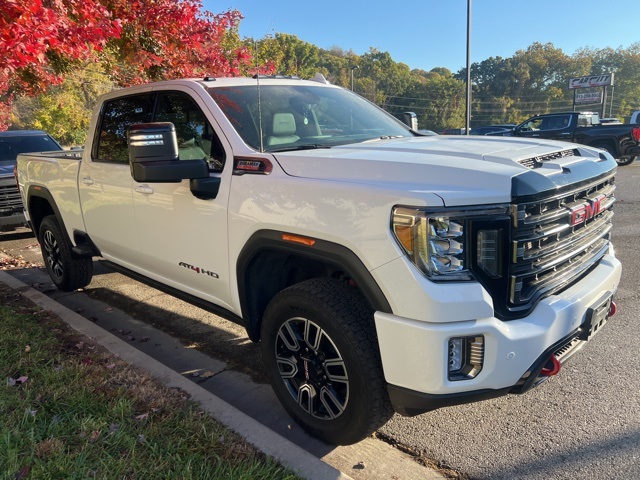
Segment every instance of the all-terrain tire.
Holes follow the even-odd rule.
[[[353,444],[367,437],[387,422],[393,413],[385,385],[372,312],[358,292],[343,282],[327,278],[317,278],[294,285],[277,294],[269,304],[265,312],[261,328],[261,345],[265,367],[277,396],[290,416],[312,435],[330,444]]]
[[[62,291],[72,291],[84,287],[90,283],[93,273],[93,263],[92,258],[77,256],[73,254],[71,245],[61,228],[55,215],[51,215],[43,218],[39,231],[39,238],[42,254],[47,271],[56,287]]]

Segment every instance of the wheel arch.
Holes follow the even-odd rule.
[[[614,157],[615,158],[620,155],[620,151],[618,143],[614,137],[609,137],[605,138],[601,138],[595,139],[588,144],[595,148],[602,148],[607,147]]]
[[[50,215],[55,215],[64,231],[66,235],[66,231],[63,226],[64,224],[59,210],[50,192],[47,188],[37,185],[31,185],[27,191],[26,200],[26,208],[29,214],[29,220],[33,231],[37,238],[38,234],[43,218]]]
[[[74,237],[72,242],[65,226],[63,217],[50,191],[45,187],[38,185],[31,185],[27,191],[26,200],[26,208],[29,214],[29,222],[36,238],[40,241],[39,234],[40,226],[44,218],[50,215],[55,215],[63,234],[70,245],[75,245],[72,251],[73,256],[101,256],[100,251],[93,243],[87,233],[74,230]]]
[[[263,314],[270,300],[280,291],[292,285],[312,278],[325,277],[342,279],[357,289],[370,307],[375,311],[392,313],[390,305],[376,281],[356,254],[344,246],[324,240],[308,238],[314,244],[308,245],[283,240],[284,231],[262,230],[252,235],[240,253],[236,267],[239,297],[246,329],[251,340],[258,341],[260,337],[260,327]]]

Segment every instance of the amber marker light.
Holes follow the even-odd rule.
[[[312,246],[317,242],[313,239],[312,239],[295,235],[282,233],[281,236],[282,240],[294,243],[296,243],[308,246]]]

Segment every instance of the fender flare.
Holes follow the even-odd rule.
[[[311,260],[338,267],[348,272],[350,277],[354,280],[363,296],[373,310],[388,313],[393,313],[391,307],[385,295],[369,271],[357,255],[345,246],[320,239],[305,237],[313,241],[313,245],[306,245],[283,240],[282,235],[289,232],[269,230],[261,230],[254,233],[245,244],[238,257],[236,269],[239,299],[244,320],[249,337],[256,342],[260,335],[260,326],[262,319],[263,305],[256,301],[255,285],[252,289],[250,276],[252,263],[261,253],[270,252],[293,255],[297,257]]]

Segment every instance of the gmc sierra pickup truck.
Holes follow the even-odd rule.
[[[63,150],[58,142],[45,132],[38,130],[15,130],[0,132],[0,228],[7,228],[11,229],[18,225],[26,224],[23,206],[15,179],[14,170],[18,154],[28,152]]]
[[[619,165],[627,165],[633,162],[640,153],[640,126],[624,124],[600,124],[599,114],[595,113],[566,112],[541,115],[534,116],[516,127],[507,134],[520,137],[554,139],[578,143],[595,147],[606,151],[614,157]]]
[[[40,241],[47,270],[59,289],[67,291],[87,286],[92,278],[92,258],[98,255],[121,270],[243,324],[251,341],[260,342],[265,367],[277,396],[290,415],[309,432],[329,443],[347,444],[359,441],[384,424],[394,412],[411,416],[441,407],[528,391],[551,376],[598,331],[615,311],[614,299],[622,271],[611,244],[616,162],[603,150],[540,139],[422,136],[364,99],[317,76],[314,81],[277,77],[211,78],[169,81],[119,90],[102,97],[95,107],[83,153],[20,155],[17,176],[27,215]]]

